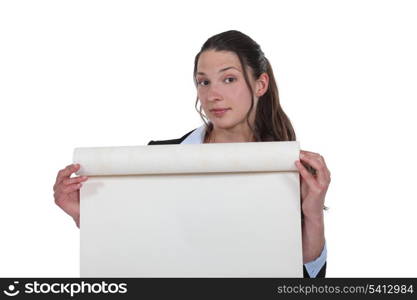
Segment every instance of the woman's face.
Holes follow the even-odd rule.
[[[222,51],[208,50],[201,53],[198,61],[196,78],[197,82],[197,91],[204,113],[213,124],[214,128],[229,129],[242,126],[246,127],[246,115],[250,107],[252,96],[244,78],[242,67],[238,57],[235,53],[228,51]],[[249,120],[253,124],[258,97],[254,97],[255,105],[251,113]],[[256,87],[253,78],[252,72],[247,67],[247,73],[254,91]]]

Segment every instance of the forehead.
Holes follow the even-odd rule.
[[[234,67],[241,71],[241,65],[238,56],[234,52],[228,51],[223,51],[207,50],[200,54],[197,66],[197,72],[214,72],[226,67]]]

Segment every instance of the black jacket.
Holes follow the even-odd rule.
[[[180,138],[176,139],[167,140],[163,140],[155,141],[151,140],[148,144],[149,145],[154,145],[173,144],[180,144],[187,136],[191,134],[194,130],[192,130]],[[321,278],[325,277],[326,269],[327,262],[326,262],[321,269],[317,275],[316,278]],[[303,272],[304,278],[310,278],[310,277],[304,265],[303,266]]]

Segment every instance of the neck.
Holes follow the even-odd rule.
[[[226,128],[219,128],[213,127],[212,131],[208,134],[206,134],[205,143],[225,143],[248,142],[253,142],[254,140],[253,135],[249,127],[244,128],[240,128],[236,127],[230,128],[224,129]]]

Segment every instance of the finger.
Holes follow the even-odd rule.
[[[72,164],[70,165],[69,165],[65,168],[59,171],[58,173],[56,182],[58,183],[62,182],[65,178],[70,176],[73,173],[77,171],[80,167],[80,165],[78,164]]]
[[[295,163],[302,177],[307,183],[310,187],[316,187],[316,181],[314,177],[302,164],[298,159]]]
[[[300,152],[308,155],[308,154],[316,156],[320,156],[320,154],[318,153],[313,152],[305,150],[300,150]]]
[[[307,163],[311,166],[316,169],[316,173],[317,179],[320,184],[326,185],[329,180],[329,177],[328,170],[320,159],[316,157],[312,157],[308,155],[302,154],[301,153],[300,158],[303,162]]]
[[[329,168],[328,168],[325,160],[323,156],[319,154],[315,155],[311,155],[310,153],[305,154],[308,156],[313,157],[319,160],[322,164],[323,165],[323,169],[327,175],[327,177],[330,181],[331,174]]]
[[[304,150],[300,150],[300,158],[307,157],[309,157],[320,160],[324,158],[319,154],[317,153]]]
[[[300,154],[316,158],[324,161],[324,158],[321,154],[308,151],[302,150],[301,149]]]
[[[82,183],[78,183],[76,184],[72,184],[67,186],[62,189],[63,194],[64,193],[68,193],[78,190],[82,187]]]
[[[314,176],[318,175],[317,174],[317,170],[304,161],[302,160],[301,159],[301,164],[306,168],[308,172]]]
[[[72,166],[70,165],[72,164],[68,165],[64,168],[60,170],[59,171],[57,175],[57,179],[60,175],[61,177],[61,175],[64,171],[66,169]]]
[[[64,175],[66,171],[74,165],[71,164],[60,170],[59,171],[57,174],[56,180],[54,184],[53,189],[55,191],[59,190],[60,186],[59,185],[64,179],[65,178]]]
[[[301,152],[305,152],[306,155],[312,157],[319,159],[323,164],[324,165],[324,169],[327,173],[329,181],[330,180],[331,176],[331,173],[328,167],[327,166],[326,162],[323,156],[317,153],[307,151],[303,151]]]
[[[60,182],[61,180],[62,182],[62,178],[63,174],[67,168],[68,168],[72,165],[69,165],[64,168],[60,170],[59,171],[57,174],[56,180],[56,184]]]
[[[65,179],[61,182],[65,185],[67,185],[75,183],[85,182],[88,178],[87,176],[78,176],[80,177],[68,178]]]

